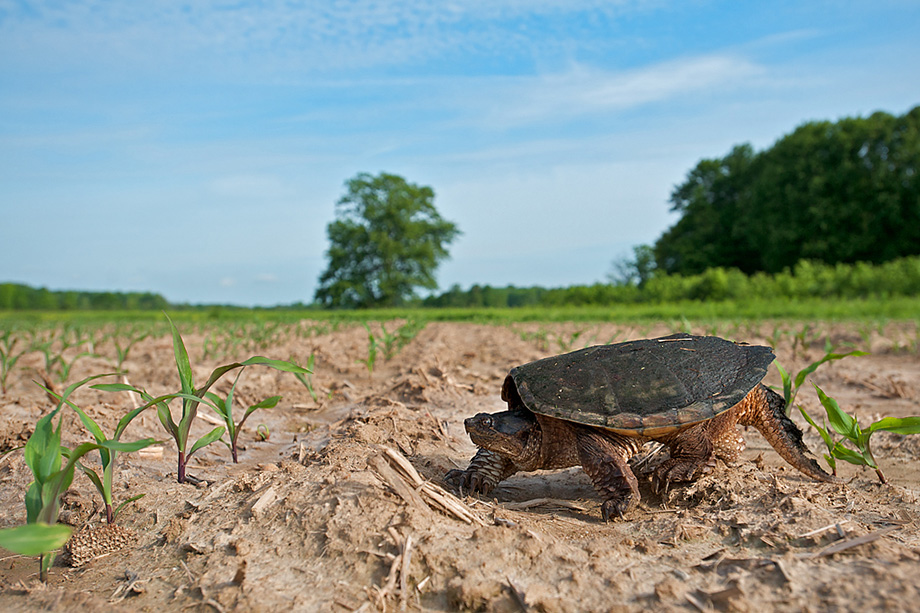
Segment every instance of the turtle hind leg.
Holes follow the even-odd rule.
[[[602,518],[607,521],[614,517],[622,517],[637,506],[640,498],[638,481],[628,464],[628,458],[635,454],[637,450],[636,442],[632,439],[625,439],[609,433],[602,433],[590,427],[581,427],[576,432],[576,441],[580,464],[602,498]]]
[[[474,456],[466,470],[452,470],[446,473],[444,477],[445,481],[463,491],[475,493],[488,494],[496,487],[498,483],[515,473],[517,469],[511,460],[500,454],[481,447]]]
[[[708,424],[703,423],[682,430],[670,436],[659,439],[669,448],[670,458],[663,463],[655,470],[654,483],[654,490],[658,493],[666,493],[672,483],[695,481],[705,474],[710,473],[715,466],[716,449],[710,436]]]

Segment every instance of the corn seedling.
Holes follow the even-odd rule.
[[[314,369],[314,364],[315,358],[314,354],[311,354],[308,359],[305,369],[310,372],[305,374],[303,373],[294,373],[294,375],[306,388],[310,394],[314,402],[318,402],[318,397],[313,387],[312,381],[312,377]]]
[[[116,384],[94,385],[93,388],[105,391],[130,391],[140,395],[147,403],[135,410],[139,412],[156,405],[158,418],[163,426],[176,443],[178,451],[177,466],[177,479],[179,483],[185,483],[187,462],[195,452],[221,438],[225,430],[224,426],[216,427],[189,446],[189,436],[192,425],[197,415],[199,405],[203,402],[217,409],[206,396],[210,388],[225,374],[233,370],[253,365],[262,365],[271,367],[284,372],[308,374],[307,370],[290,362],[254,356],[244,361],[223,365],[213,370],[203,386],[196,388],[187,350],[178,329],[167,315],[172,331],[174,354],[181,386],[181,391],[154,398],[145,391],[128,384]],[[173,419],[168,403],[175,399],[182,399],[182,414],[178,423]]]
[[[237,443],[238,437],[247,418],[258,409],[275,407],[282,398],[278,395],[270,397],[248,407],[238,423],[234,422],[232,410],[235,388],[241,374],[242,369],[234,381],[226,397],[222,398],[210,391],[204,395],[211,401],[211,405],[224,421],[226,425],[226,429],[230,442],[226,443],[230,451],[234,463],[238,463],[238,448]]]
[[[874,469],[881,484],[887,482],[871,451],[870,438],[874,432],[881,430],[904,435],[920,433],[920,416],[912,416],[903,418],[885,417],[871,424],[866,428],[860,428],[856,416],[851,416],[840,408],[836,400],[827,396],[822,389],[814,385],[827,416],[827,421],[833,430],[844,438],[835,441],[827,428],[818,426],[815,422],[801,406],[798,407],[806,421],[819,432],[828,450],[824,457],[836,476],[836,460],[840,459],[855,465],[868,467]]]
[[[138,499],[143,495],[130,498],[122,503],[117,507],[113,507],[113,471],[118,451],[101,447],[99,451],[102,477],[92,469],[79,462],[77,466],[93,483],[103,500],[107,523],[112,524],[121,510],[125,505]],[[61,396],[41,385],[47,394],[59,399],[60,403],[65,403],[77,413],[82,423],[94,438],[97,444],[101,445],[107,441],[119,441],[125,429],[146,407],[138,408],[133,410],[119,420],[112,438],[107,437],[98,424],[81,408],[72,402],[65,396]],[[108,376],[112,376],[116,373],[108,373],[87,378],[69,387],[70,392],[93,380]],[[157,443],[152,437],[135,442],[138,450]]]
[[[849,356],[857,356],[868,355],[867,352],[859,351],[852,351],[845,353],[834,353],[827,349],[825,355],[821,358],[799,371],[794,378],[786,371],[778,361],[774,361],[783,383],[783,392],[785,403],[785,410],[787,417],[791,412],[796,395],[808,376],[814,372],[818,367],[827,362],[839,360]]]
[[[375,363],[377,358],[377,354],[379,346],[379,341],[372,331],[368,323],[364,322],[363,324],[368,334],[368,343],[367,358],[356,360],[356,361],[365,365],[368,371],[369,376],[372,376]]]
[[[25,348],[16,353],[16,346],[20,340],[19,337],[14,335],[12,330],[7,329],[0,338],[0,390],[4,395],[7,390],[7,383],[9,375],[22,355],[28,351]]]
[[[47,572],[54,560],[54,551],[64,544],[70,535],[70,527],[56,525],[60,509],[60,495],[68,489],[73,480],[74,472],[81,457],[93,450],[122,451],[126,452],[135,451],[146,446],[143,441],[128,443],[110,440],[94,443],[83,443],[69,450],[61,445],[61,418],[54,426],[53,421],[60,411],[64,400],[78,386],[72,385],[65,390],[57,407],[38,421],[33,432],[24,448],[24,458],[34,477],[25,496],[27,524],[16,528],[0,531],[0,545],[16,553],[39,556],[40,570],[40,579],[46,582]],[[64,465],[64,456],[68,461]]]
[[[801,348],[803,354],[808,351],[812,340],[809,336],[812,329],[812,325],[806,323],[799,331],[792,333],[793,339],[793,348],[792,346],[793,356],[797,355],[799,348]]]
[[[779,327],[774,325],[771,335],[767,336],[766,339],[767,342],[772,349],[776,350],[782,337],[786,333]]]
[[[115,334],[112,339],[116,352],[116,362],[115,366],[118,371],[123,372],[123,364],[127,359],[131,349],[138,343],[150,336],[149,332],[142,333],[136,333],[128,337],[123,345]]]
[[[556,341],[561,353],[566,353],[570,351],[572,347],[578,339],[584,332],[584,330],[578,330],[568,335],[567,338],[557,334]]]

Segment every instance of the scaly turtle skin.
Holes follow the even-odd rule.
[[[840,482],[819,466],[803,443],[800,429],[785,415],[783,398],[760,383],[775,355],[769,347],[739,345],[719,338],[676,334],[668,337],[592,347],[514,367],[503,383],[502,396],[509,410],[493,414],[481,413],[464,421],[472,441],[480,447],[467,469],[450,471],[444,479],[462,489],[487,494],[500,482],[516,472],[582,466],[603,499],[602,518],[621,517],[637,505],[640,497],[637,480],[627,462],[647,440],[659,441],[669,448],[670,458],[655,470],[655,490],[666,491],[672,482],[694,481],[712,469],[717,457],[731,464],[744,449],[744,441],[736,425],[758,428],[774,449],[795,468],[818,481]]]

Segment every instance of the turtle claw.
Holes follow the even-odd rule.
[[[638,504],[633,496],[625,496],[623,497],[604,501],[601,508],[602,512],[602,517],[605,523],[615,518],[622,520],[627,512],[631,511]]]
[[[485,495],[491,492],[494,487],[482,474],[480,471],[470,469],[464,470],[454,469],[445,474],[444,478],[445,482],[457,488],[461,494],[465,491],[471,494],[477,493]]]

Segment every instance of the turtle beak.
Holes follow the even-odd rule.
[[[480,413],[473,417],[467,418],[464,422],[465,429],[469,434],[474,430],[480,431],[485,430],[489,430],[493,428],[493,420],[491,415],[486,413]]]

